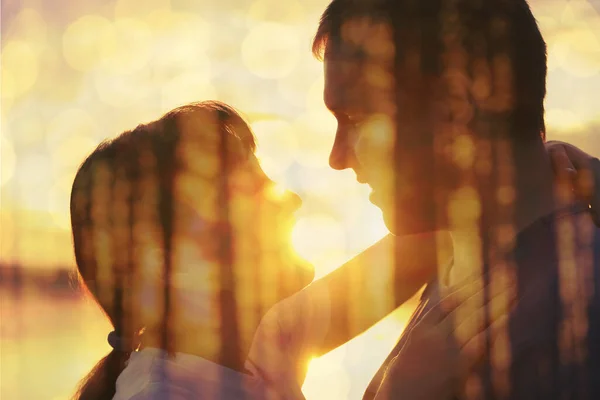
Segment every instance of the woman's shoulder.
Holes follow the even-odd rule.
[[[278,400],[284,398],[269,389],[264,381],[257,376],[235,371],[194,355],[181,353],[177,353],[174,357],[169,357],[161,350],[149,348],[133,353],[126,367],[117,380],[116,396],[112,400],[160,400],[164,399],[179,400],[194,400],[204,398],[216,398],[226,400],[232,400],[242,398],[250,400]]]

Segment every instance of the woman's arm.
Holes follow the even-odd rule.
[[[398,237],[388,235],[331,273],[317,280],[303,290],[275,305],[263,319],[255,336],[248,360],[249,368],[272,380],[280,382],[293,382],[300,387],[304,381],[310,359],[320,356],[347,342],[368,329],[416,294],[437,272],[437,259],[448,262],[450,255],[448,250],[450,238],[447,234],[435,233]],[[440,249],[439,256],[436,248]]]
[[[451,242],[448,234],[439,232],[398,237],[389,234],[379,241],[328,275],[316,281],[305,289],[308,293],[326,290],[329,294],[329,312],[330,316],[329,327],[322,342],[312,349],[313,356],[320,356],[347,342],[365,331],[411,298],[428,282],[436,275],[439,265],[446,265],[451,259]]]

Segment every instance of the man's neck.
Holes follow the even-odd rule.
[[[542,141],[533,143],[517,144],[511,149],[513,163],[506,159],[500,161],[510,163],[511,172],[508,178],[490,179],[481,185],[481,215],[477,222],[464,220],[455,222],[451,229],[454,251],[454,266],[449,279],[453,282],[460,281],[481,270],[484,260],[488,259],[491,252],[503,252],[508,251],[517,234],[541,218],[557,210],[558,206],[554,199],[553,184],[553,175],[550,162]],[[491,174],[499,174],[507,170],[507,166],[493,165]]]

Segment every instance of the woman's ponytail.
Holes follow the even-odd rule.
[[[130,355],[130,353],[119,351],[113,349],[107,356],[100,360],[87,376],[83,379],[76,393],[73,397],[73,400],[112,400],[116,391],[116,382],[118,377],[123,370]]]

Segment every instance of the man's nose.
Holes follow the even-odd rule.
[[[353,147],[348,139],[348,133],[338,129],[329,159],[329,163],[330,167],[336,170],[343,170],[354,166],[356,160]]]

